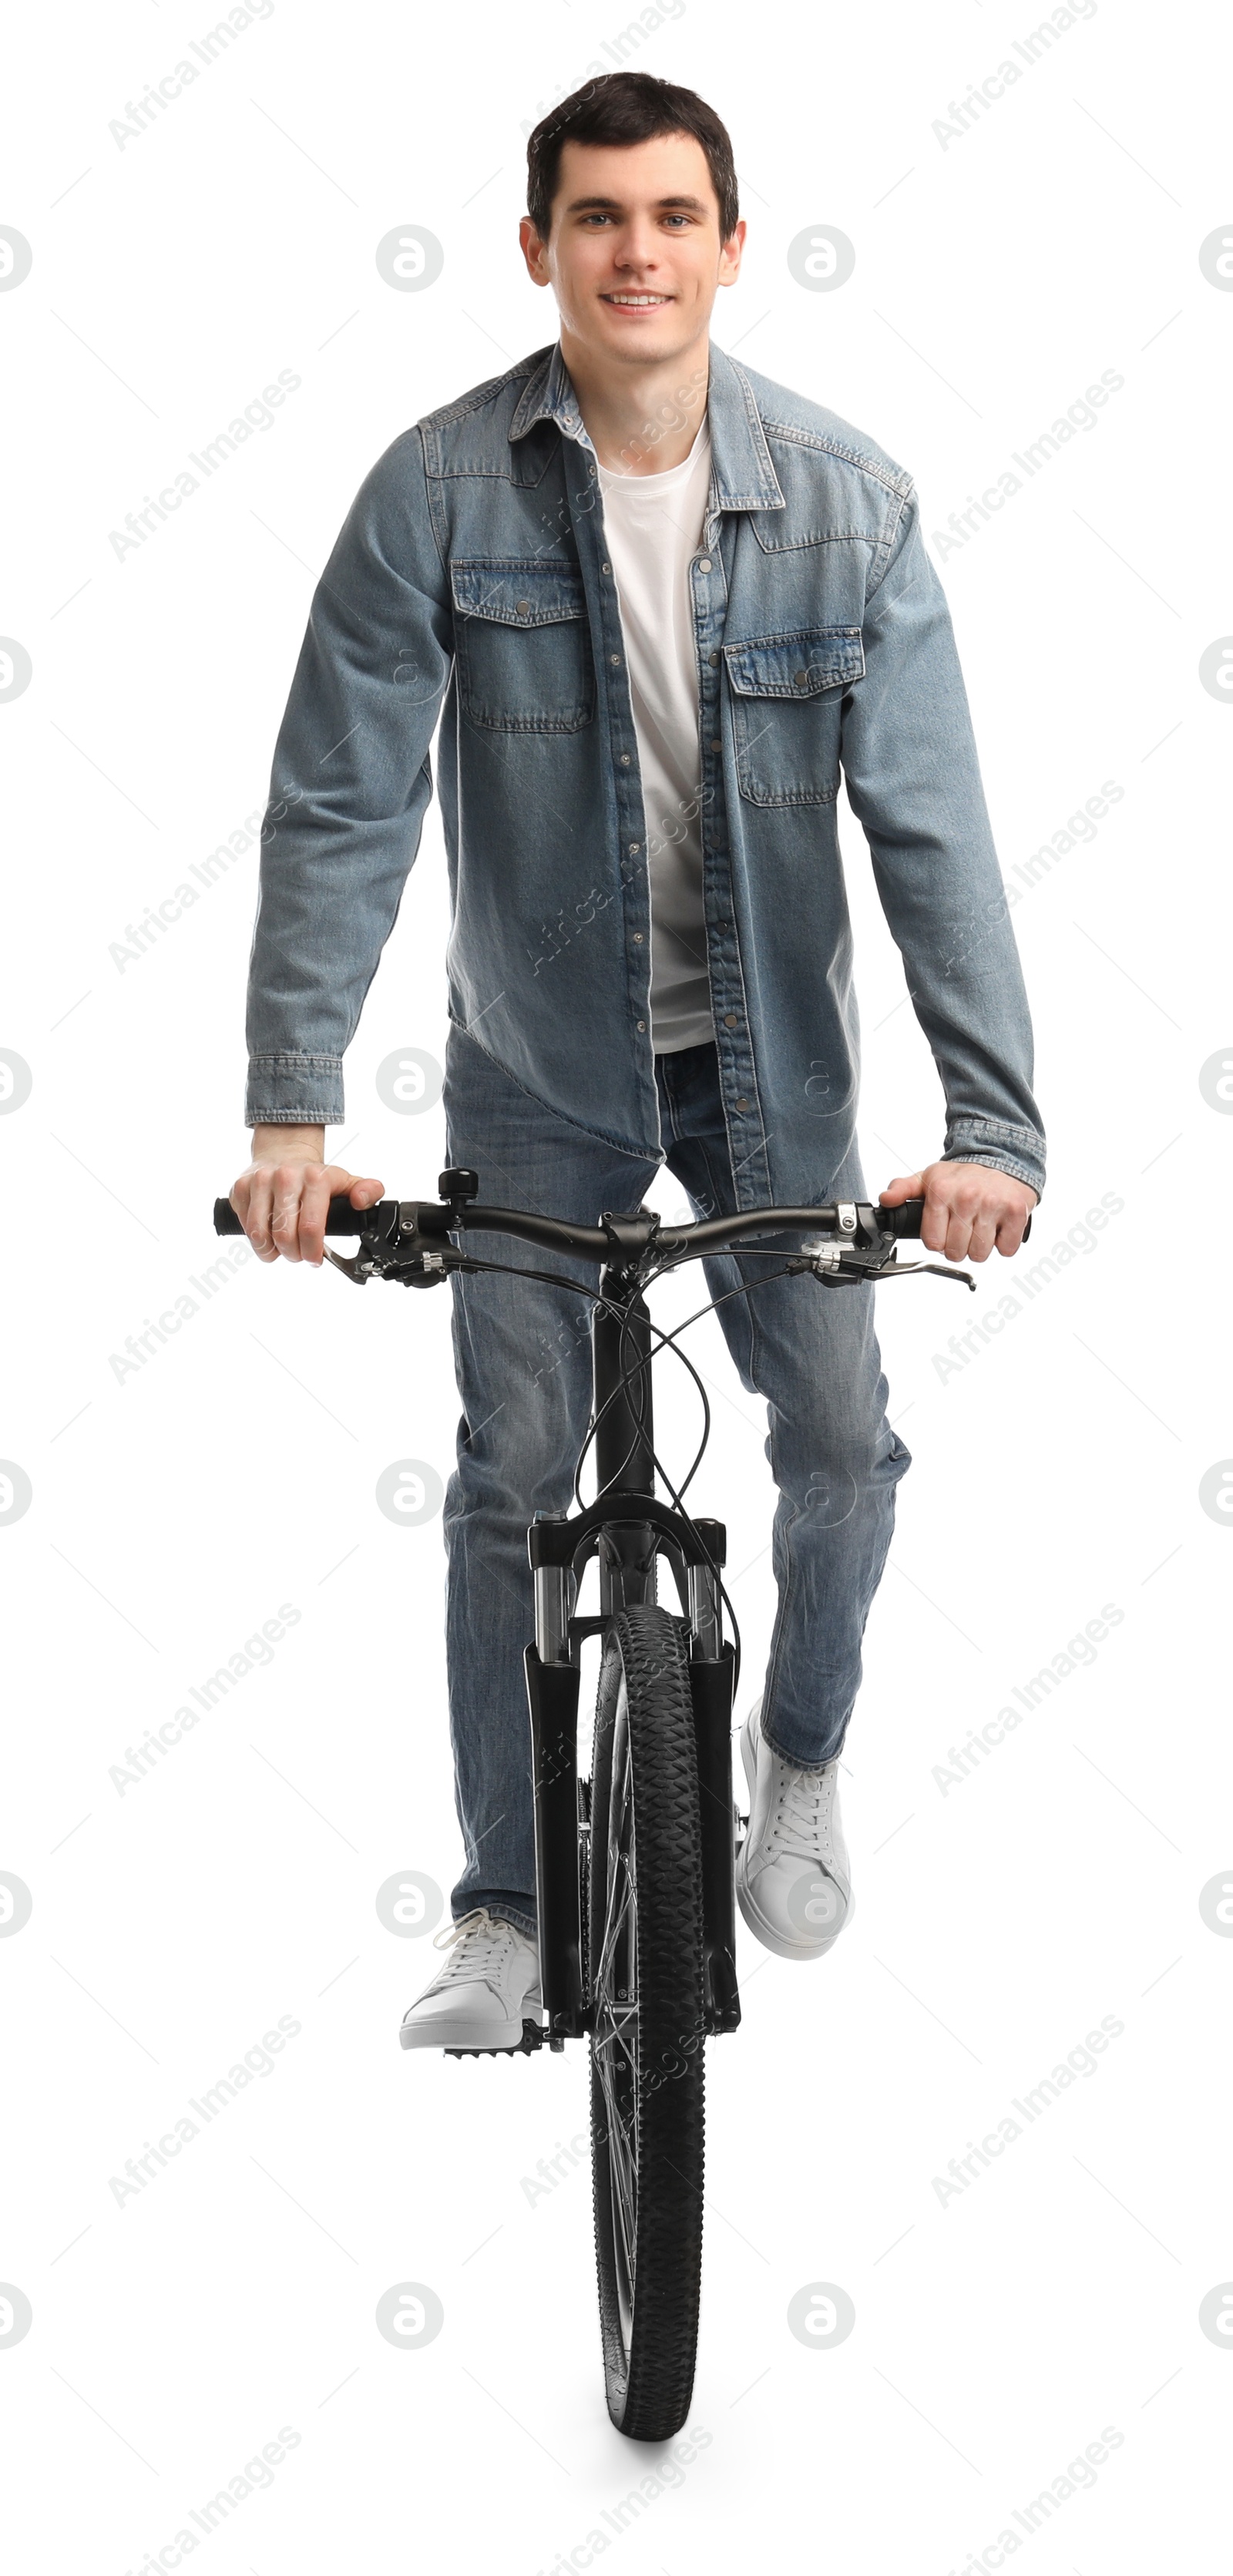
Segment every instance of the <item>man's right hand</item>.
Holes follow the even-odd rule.
[[[324,1163],[324,1127],[276,1125],[258,1126],[253,1130],[252,1159],[230,1192],[230,1201],[258,1258],[269,1263],[281,1258],[322,1266],[325,1222],[330,1200],[345,1193],[356,1210],[369,1209],[384,1195],[381,1180],[358,1177],[341,1167]]]

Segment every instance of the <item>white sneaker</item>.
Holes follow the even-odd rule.
[[[399,2041],[404,2048],[517,2049],[523,2041],[525,2020],[540,2026],[542,2012],[537,1944],[512,1925],[480,1907],[434,1936],[434,1947],[446,1947],[453,1955],[404,2016]]]
[[[839,1814],[838,1756],[817,1771],[798,1768],[774,1751],[761,1734],[761,1698],[742,1730],[741,1749],[750,1798],[749,1826],[736,1863],[736,1888],[741,1913],[748,1927],[769,1950],[786,1959],[813,1959],[829,1949],[854,1912],[848,1855]]]

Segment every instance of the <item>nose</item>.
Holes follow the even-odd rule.
[[[621,271],[624,283],[634,282],[627,272],[634,271],[640,275],[645,270],[653,270],[657,265],[657,237],[649,222],[636,218],[629,225],[622,239],[614,251],[614,265]]]

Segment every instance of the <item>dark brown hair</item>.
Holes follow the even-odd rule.
[[[730,136],[717,114],[693,91],[643,73],[621,71],[591,80],[564,99],[535,126],[528,139],[528,213],[542,241],[549,238],[552,202],[557,189],[562,148],[567,141],[630,146],[658,136],[680,132],[693,136],[703,148],[719,205],[720,239],[729,241],[739,219],[738,191]]]

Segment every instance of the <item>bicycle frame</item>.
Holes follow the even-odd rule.
[[[704,2006],[707,2035],[737,2028],[741,2016],[735,1966],[734,1816],[731,1767],[733,1648],[722,1636],[718,1572],[725,1560],[726,1532],[715,1519],[687,1520],[657,1498],[654,1491],[650,1316],[638,1283],[637,1258],[650,1239],[651,1220],[608,1218],[606,1224],[621,1246],[600,1272],[605,1304],[593,1309],[592,1334],[597,1489],[595,1501],[576,1516],[537,1514],[527,1534],[535,1587],[535,1638],[524,1653],[533,1756],[537,1903],[542,1997],[549,2041],[585,2034],[591,2024],[583,1973],[580,1852],[581,1810],[577,1753],[581,1639],[604,1631],[612,1616],[627,1605],[656,1600],[656,1559],[667,1556],[688,1626],[690,1678],[698,1772],[703,1868]],[[599,1560],[600,1615],[574,1615],[582,1572],[593,1556]]]

